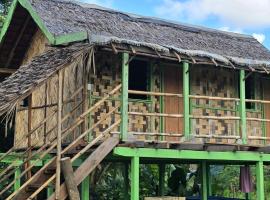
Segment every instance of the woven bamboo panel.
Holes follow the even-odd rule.
[[[108,52],[101,53],[96,53],[96,68],[90,76],[91,91],[90,96],[90,105],[93,106],[99,99],[103,97],[121,83],[121,59],[113,54]],[[107,101],[102,105],[92,112],[90,116],[90,126],[97,122],[120,103],[120,97],[121,93],[119,92],[113,95],[112,99]],[[110,118],[108,118],[92,131],[92,137],[96,136],[102,132],[120,118],[119,115],[114,115]]]
[[[247,135],[250,136],[264,137],[263,128],[263,122],[257,121],[249,121],[248,119],[247,124]],[[262,114],[259,110],[258,112],[247,112],[247,118],[262,118]],[[254,140],[249,140],[248,143],[254,145],[258,145],[263,144],[264,141],[262,140],[256,140],[252,139]]]
[[[235,86],[237,83],[237,78],[232,75],[231,71],[225,69],[221,69],[208,67],[198,67],[200,66],[192,68],[191,73],[191,87],[191,94],[198,95],[214,96],[223,97],[237,97],[237,90]],[[237,135],[239,134],[238,127],[239,122],[235,120],[217,120],[195,119],[191,119],[191,128],[192,134],[197,135],[217,135],[226,136]],[[202,99],[192,99],[190,104],[194,105],[192,108],[191,114],[197,116],[237,116],[236,107],[236,103],[232,101],[218,101]],[[229,143],[236,143],[235,139],[206,139],[206,138],[202,140],[206,142]],[[212,109],[208,109],[208,107]]]

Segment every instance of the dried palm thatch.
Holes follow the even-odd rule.
[[[236,64],[256,66],[261,65],[270,66],[270,52],[254,38],[251,36],[240,34],[232,33],[194,26],[167,21],[154,18],[147,18],[135,15],[120,12],[99,7],[94,5],[77,3],[74,1],[52,0],[45,0],[39,1],[33,0],[29,0],[31,5],[46,26],[50,33],[56,36],[64,36],[68,34],[73,34],[81,32],[87,32],[90,42],[98,44],[107,44],[111,42],[134,45],[136,46],[149,47],[158,51],[166,51],[173,50],[181,54],[185,54],[191,56],[200,56],[213,58],[222,62],[232,62]]]
[[[92,46],[88,44],[77,44],[72,46],[64,48],[57,48],[50,50],[43,54],[37,57],[35,57],[31,63],[27,65],[21,66],[17,71],[4,81],[0,83],[0,115],[3,115],[6,111],[11,111],[18,102],[21,101],[30,94],[34,90],[39,87],[45,82],[50,80],[57,72],[59,70],[75,62],[82,55],[89,52]]]

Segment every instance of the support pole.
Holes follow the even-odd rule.
[[[158,187],[159,191],[158,190],[159,194],[157,195],[161,196],[164,196],[165,192],[165,164],[159,164],[159,189]]]
[[[244,70],[240,70],[240,78],[239,82],[240,86],[240,118],[241,120],[240,131],[242,139],[242,143],[245,144],[247,144],[247,140],[246,125],[246,105],[245,100],[246,96],[245,91],[245,72]]]
[[[122,86],[121,105],[121,136],[123,141],[127,140],[128,124],[128,86],[129,78],[128,80],[129,72],[129,63],[128,65],[129,58],[129,54],[127,53],[123,53],[122,56]]]
[[[89,193],[90,187],[90,176],[87,176],[83,181],[81,185],[81,199],[84,200],[90,200],[90,191]]]
[[[139,200],[139,157],[136,156],[131,158],[131,200]]]
[[[16,191],[20,188],[21,184],[20,178],[19,178],[21,174],[21,169],[19,168],[17,168],[15,172],[14,178],[15,180],[14,187],[14,191]]]
[[[72,160],[68,157],[61,159],[61,167],[65,181],[65,183],[68,194],[70,200],[79,200],[80,198],[80,194],[78,189],[77,186],[75,179],[74,173],[71,161]]]
[[[258,161],[256,164],[256,180],[257,196],[257,200],[263,200],[265,199],[264,190],[264,174],[263,161]]]
[[[62,131],[62,123],[61,125],[62,117],[62,97],[63,89],[62,91],[63,85],[63,75],[62,71],[59,71],[58,74],[58,102],[57,121],[57,151],[56,170],[56,187],[55,185],[56,190],[55,193],[56,191],[55,199],[59,199],[60,193],[60,189],[61,181],[60,183],[61,175],[61,157],[62,145],[61,147],[62,139],[61,133]]]
[[[27,136],[28,147],[29,149],[27,157],[28,157],[28,161],[26,167],[27,165],[26,169],[27,168],[31,165],[31,158],[30,160],[32,153],[31,149],[32,147],[32,136],[31,132],[32,128],[32,94],[30,94],[28,98],[28,138]],[[30,169],[27,173],[27,178],[30,179],[32,175],[31,172],[31,171]]]
[[[202,176],[202,200],[207,200],[208,198],[208,192],[207,185],[208,187],[207,178],[207,173],[208,175],[207,169],[207,165],[206,161],[203,161],[202,164],[202,168],[201,170],[202,174],[201,178]]]
[[[185,62],[183,62],[183,93],[184,111],[184,134],[186,139],[189,139],[190,133],[190,113],[189,108],[190,110],[189,99],[189,63]]]

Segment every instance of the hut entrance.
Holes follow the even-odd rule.
[[[167,66],[165,71],[164,69],[164,92],[166,93],[170,93],[181,94],[183,89],[182,82],[182,70],[183,69],[178,66]],[[183,114],[183,100],[182,98],[174,97],[165,97],[164,102],[164,112],[170,114]],[[182,134],[183,132],[183,122],[182,118],[165,118],[165,132],[167,133]],[[170,140],[179,140],[179,138],[172,137]]]

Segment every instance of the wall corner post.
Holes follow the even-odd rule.
[[[183,93],[184,111],[184,133],[185,139],[189,139],[190,137],[190,110],[189,93],[190,89],[189,88],[189,63],[184,61],[183,64]]]
[[[137,156],[135,156],[131,158],[131,200],[139,200],[139,170],[140,172],[139,167],[139,157]]]
[[[127,141],[128,123],[128,89],[129,65],[128,63],[129,59],[129,54],[127,53],[122,53],[122,85],[121,104],[121,125],[120,129],[121,133],[121,139],[125,141],[126,139]]]
[[[264,168],[263,161],[258,161],[256,164],[256,182],[257,196],[257,200],[263,200],[265,199],[264,188]]]
[[[245,91],[245,72],[244,70],[240,70],[240,78],[239,82],[240,86],[240,110],[239,108],[240,114],[241,123],[240,127],[240,131],[242,139],[242,143],[245,144],[247,144],[247,140],[246,123],[246,104],[245,100],[246,96]]]

